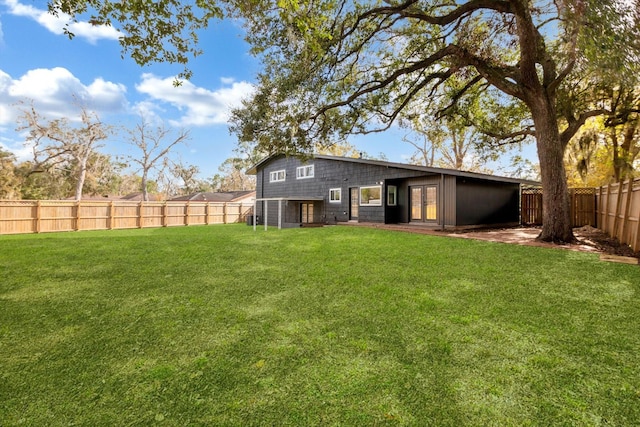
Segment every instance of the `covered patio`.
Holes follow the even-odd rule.
[[[323,197],[274,197],[270,198],[255,198],[253,211],[255,216],[253,223],[254,232],[257,228],[258,222],[262,221],[265,230],[267,230],[269,225],[275,226],[279,229],[300,227],[306,224],[318,224],[323,222],[322,213],[322,209],[324,201]],[[259,211],[263,216],[258,215]]]

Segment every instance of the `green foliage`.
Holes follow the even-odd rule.
[[[140,1],[63,0],[65,1],[49,1],[49,11],[56,15],[63,13],[71,15],[75,19],[86,14],[90,15],[89,22],[93,25],[115,26],[121,33],[120,42],[124,54],[128,54],[141,66],[157,61],[181,64],[185,67],[179,77],[188,79],[192,74],[186,65],[190,58],[197,56],[202,51],[197,47],[200,30],[206,29],[210,20],[221,16],[222,12],[215,2],[202,0],[191,2],[184,2],[177,0]],[[66,34],[73,39],[74,34],[65,28]]]
[[[92,158],[97,165],[96,159],[100,157],[95,151],[112,132],[112,127],[101,122],[96,113],[88,110],[84,107],[80,107],[80,126],[71,126],[69,118],[64,117],[48,120],[32,105],[24,109],[17,130],[27,130],[26,144],[31,147],[34,155],[31,171],[27,172],[26,177],[34,173],[46,172],[47,174],[58,178],[67,177],[74,182],[74,190],[72,194],[77,200],[81,200]]]
[[[245,172],[256,163],[251,163],[249,159],[245,159],[237,157],[233,157],[225,160],[219,167],[220,173],[215,175],[212,180],[212,187],[217,191],[254,190],[256,185],[256,180],[254,176],[249,176]]]
[[[5,151],[0,147],[0,199],[14,199],[20,193],[20,180],[16,170],[16,158],[12,153]]]
[[[599,262],[594,254],[348,227],[333,227],[257,232],[244,225],[237,225],[8,236],[0,236],[2,279],[0,286],[0,347],[2,358],[0,385],[0,417],[3,425],[265,425],[308,425],[561,426],[634,425],[640,417],[639,301],[640,270],[635,266]]]
[[[395,124],[402,113],[421,107],[439,117],[455,105],[463,106],[481,92],[487,112],[477,108],[474,122],[491,140],[506,143],[536,137],[541,175],[544,191],[545,217],[541,239],[552,241],[572,241],[563,157],[570,140],[590,117],[605,114],[606,110],[594,104],[594,91],[584,89],[610,82],[635,81],[640,56],[638,14],[629,4],[614,0],[572,0],[564,1],[492,0],[461,2],[442,0],[387,2],[324,0],[310,2],[301,0],[263,1],[228,0],[218,2],[195,2],[201,14],[175,0],[166,0],[156,5],[152,2],[101,2],[73,0],[53,4],[52,8],[76,14],[88,11],[87,6],[97,9],[96,23],[119,22],[125,29],[121,45],[141,64],[156,60],[184,63],[188,57],[181,54],[197,51],[197,31],[224,12],[240,20],[247,30],[246,38],[263,63],[255,96],[234,113],[232,130],[241,141],[255,141],[264,152],[309,155],[319,145],[330,145],[354,134],[384,131]],[[451,107],[439,101],[450,98]],[[578,80],[590,81],[590,85],[578,84]]]

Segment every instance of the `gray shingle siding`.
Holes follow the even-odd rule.
[[[275,156],[258,164],[253,170],[257,177],[256,198],[288,198],[282,204],[283,221],[293,226],[300,223],[301,203],[313,203],[313,221],[327,223],[349,221],[350,206],[349,202],[350,188],[382,185],[382,204],[378,206],[359,206],[357,219],[361,222],[410,223],[410,186],[437,186],[438,202],[437,222],[432,225],[459,226],[500,224],[519,221],[519,196],[520,184],[514,179],[433,168],[424,168],[408,165],[404,169],[401,164],[322,156],[303,161],[295,157]],[[314,176],[310,178],[296,179],[296,169],[303,165],[314,165]],[[387,206],[387,188],[390,184],[397,186],[397,206]],[[269,225],[278,225],[278,202],[272,201],[269,205]],[[279,182],[270,182],[270,172],[285,170],[286,180]],[[337,203],[329,201],[330,189],[341,189],[341,201]],[[263,203],[259,201],[255,210],[261,223],[263,218]]]
[[[321,215],[315,214],[319,222],[337,222],[349,221],[349,189],[353,187],[372,186],[389,179],[417,176],[424,173],[417,171],[409,171],[396,168],[388,168],[383,166],[344,162],[338,160],[318,159],[311,159],[305,162],[293,157],[278,157],[267,163],[257,174],[257,198],[275,198],[280,197],[297,198],[323,198],[322,209],[318,205],[314,211],[320,211]],[[386,192],[383,188],[383,206],[359,206],[359,220],[363,222],[384,222],[385,218]],[[296,168],[303,165],[314,165],[314,178],[296,179]],[[270,182],[270,173],[279,170],[285,170],[286,174],[285,182]],[[329,191],[336,188],[341,188],[341,203],[329,203]],[[293,215],[294,211],[288,210],[289,215]],[[258,205],[258,216],[262,209]],[[270,223],[273,218],[270,213]],[[269,210],[275,209],[270,206]]]
[[[489,183],[471,179],[465,179],[458,177],[457,184],[457,226],[493,224],[519,223],[519,206],[520,188],[518,184],[493,182]]]

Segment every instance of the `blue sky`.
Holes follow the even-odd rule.
[[[77,97],[104,122],[131,128],[140,120],[140,113],[163,122],[176,131],[189,129],[191,137],[187,144],[174,150],[174,155],[184,163],[199,166],[201,179],[213,176],[222,162],[232,155],[236,142],[235,137],[229,134],[227,123],[229,109],[239,105],[241,99],[251,94],[255,76],[261,64],[248,53],[248,45],[242,40],[242,29],[230,21],[217,21],[201,36],[200,45],[204,53],[188,65],[194,72],[193,78],[179,87],[173,87],[174,76],[182,70],[180,65],[158,64],[140,68],[130,57],[122,57],[117,33],[113,28],[92,26],[82,21],[70,30],[77,35],[72,41],[62,33],[66,19],[48,15],[46,1],[22,0],[0,0],[0,146],[13,152],[22,160],[27,160],[29,151],[24,145],[24,137],[15,131],[19,108],[15,103],[33,100],[37,109],[51,118],[67,117],[73,119],[79,117],[79,108],[74,104],[73,97]],[[390,161],[403,162],[414,152],[408,143],[402,142],[403,130],[393,129],[383,134],[355,138],[350,142],[373,156],[383,152]],[[113,137],[99,151],[114,155],[136,154],[134,150],[119,138]]]

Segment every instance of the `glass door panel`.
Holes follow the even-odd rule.
[[[423,187],[418,186],[416,187],[411,187],[410,199],[411,209],[411,215],[410,219],[413,221],[423,221]]]
[[[359,188],[351,188],[350,191],[350,219],[357,219],[359,214],[358,210],[359,208]]]
[[[426,221],[437,221],[437,186],[427,186],[426,189]]]
[[[314,205],[311,203],[302,203],[301,206],[301,222],[304,223],[313,223],[314,215]]]

